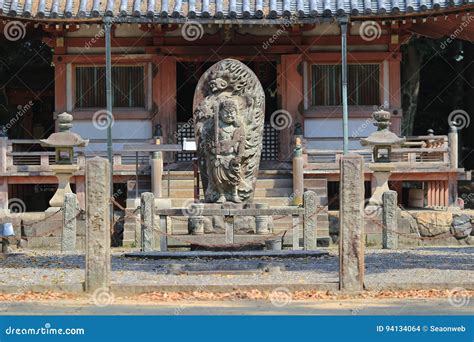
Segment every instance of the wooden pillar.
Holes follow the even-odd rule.
[[[449,206],[449,186],[448,181],[443,181],[443,198],[444,196],[443,202],[443,206]]]
[[[400,58],[390,59],[388,65],[389,63],[389,88],[390,100],[389,107],[395,109],[401,109],[401,81],[400,62]],[[402,134],[401,133],[401,118],[392,116],[393,126],[392,124],[391,130],[398,135]]]
[[[58,114],[67,111],[67,64],[61,63],[56,62],[55,67],[55,112]]]
[[[153,109],[154,113],[153,120],[154,125],[158,123],[162,124],[163,139],[163,143],[175,143],[176,121],[176,94],[177,90],[176,77],[176,61],[174,57],[170,56],[156,56],[153,61],[153,78],[152,83]]]
[[[84,209],[85,207],[85,177],[83,176],[76,176],[75,179],[76,192],[78,203],[80,208]]]
[[[431,181],[427,181],[426,183],[427,191],[427,206],[431,206],[432,204],[432,183]]]
[[[440,190],[439,181],[434,181],[434,203],[433,205],[435,206],[439,206],[439,200]]]
[[[303,117],[302,115],[304,95],[303,80],[303,60],[302,55],[298,54],[299,55],[281,55],[281,62],[278,67],[278,93],[281,98],[281,109],[287,111],[290,115],[292,124],[280,131],[280,160],[291,160],[292,155],[293,131],[294,124],[298,122],[302,123]]]

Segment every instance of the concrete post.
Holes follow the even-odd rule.
[[[397,191],[386,191],[383,195],[383,207],[382,216],[383,220],[382,239],[384,249],[398,249],[398,237],[397,233],[398,229],[398,222]]]
[[[450,125],[450,130],[448,134],[448,140],[450,168],[455,169],[459,168],[458,167],[458,134],[457,127],[453,124]]]
[[[141,197],[140,212],[142,221],[141,228],[141,251],[146,252],[153,251],[154,247],[154,197],[153,193],[149,192],[141,193]]]
[[[303,171],[304,167],[304,159],[302,154],[302,150],[301,141],[297,138],[296,145],[294,150],[293,165],[293,197],[292,204],[297,206],[302,205],[303,201],[304,183],[304,175]]]
[[[304,207],[303,230],[303,240],[304,250],[315,250],[317,247],[317,210],[319,203],[319,199],[314,191],[306,191],[304,194]]]
[[[99,289],[103,289],[108,290],[110,286],[110,269],[111,265],[110,252],[110,184],[111,180],[110,176],[110,163],[106,159],[97,157],[87,161],[86,166],[86,268],[85,287],[87,292],[92,293]]]
[[[341,158],[340,171],[340,239],[339,246],[340,268],[339,272],[340,284],[340,289],[347,291],[359,291],[363,290],[364,278],[364,218],[363,214],[364,194],[364,165],[363,158],[358,155],[346,155]]]
[[[153,152],[151,162],[151,175],[152,189],[153,195],[157,198],[163,197],[162,196],[162,184],[163,168],[163,164],[162,153],[160,152]]]
[[[76,243],[76,220],[78,204],[77,196],[72,193],[66,193],[63,208],[63,223],[61,241],[61,252],[70,252],[75,251]]]

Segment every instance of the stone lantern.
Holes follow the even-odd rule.
[[[84,147],[88,145],[89,140],[85,140],[77,134],[70,131],[72,127],[73,116],[65,112],[58,115],[58,122],[59,132],[53,133],[46,139],[40,140],[41,145],[44,147],[51,147],[55,148],[55,157],[56,165],[52,165],[51,168],[58,179],[58,188],[56,192],[49,202],[50,208],[46,211],[57,211],[63,206],[64,198],[64,194],[68,193],[72,193],[69,180],[73,173],[79,169],[79,165],[73,165],[74,147]]]
[[[373,113],[374,124],[378,129],[367,137],[361,139],[361,145],[373,147],[373,162],[368,166],[373,172],[375,181],[375,185],[373,188],[373,193],[369,201],[369,206],[373,206],[380,207],[382,204],[382,196],[384,192],[389,190],[388,183],[390,175],[394,168],[394,166],[391,162],[391,155],[392,147],[400,146],[407,139],[398,137],[397,135],[389,130],[391,123],[390,121],[391,115],[389,111],[380,110]]]

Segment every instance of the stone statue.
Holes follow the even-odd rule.
[[[264,110],[265,100],[263,88],[255,75],[249,68],[239,61],[231,59],[225,59],[215,64],[203,74],[198,83],[194,97],[194,118],[196,142],[200,167],[206,202],[211,203],[240,202],[250,203],[253,199],[261,152],[264,121]]]

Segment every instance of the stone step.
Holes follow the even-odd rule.
[[[202,235],[184,235],[169,237],[168,240],[169,246],[176,247],[188,247],[192,243],[206,245],[215,245],[217,246],[226,244],[225,234],[204,234]],[[260,243],[264,244],[264,241],[268,239],[275,239],[275,235],[234,235],[234,243],[244,244],[247,243]],[[292,233],[288,232],[285,236],[283,241],[285,246],[292,246]],[[330,236],[318,236],[318,245],[326,243]],[[299,246],[303,246],[303,238],[301,234]]]

